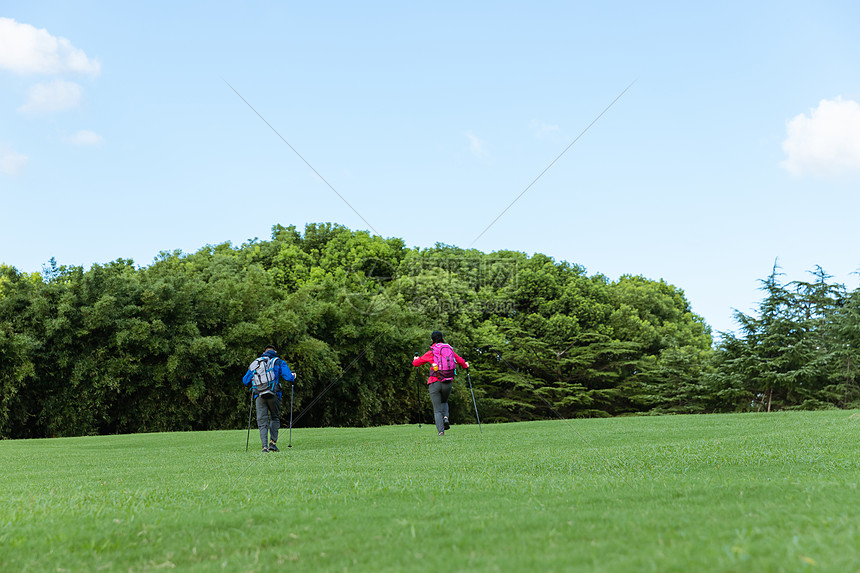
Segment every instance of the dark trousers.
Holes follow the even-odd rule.
[[[429,384],[428,388],[433,406],[434,412],[434,420],[438,432],[444,431],[444,423],[443,418],[448,417],[449,410],[448,403],[448,399],[452,389],[452,381],[443,382],[437,381]]]
[[[257,422],[263,447],[267,447],[269,442],[269,434],[271,434],[271,441],[277,442],[278,436],[278,431],[280,426],[279,417],[281,403],[277,396],[263,397],[258,396],[256,400]]]

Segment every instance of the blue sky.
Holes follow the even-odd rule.
[[[272,225],[330,221],[404,239],[409,246],[429,247],[438,242],[490,251],[502,249],[544,253],[614,278],[627,273],[662,279],[684,289],[693,307],[716,331],[733,329],[732,308],[749,312],[761,297],[758,285],[778,258],[788,280],[805,280],[817,264],[851,289],[857,288],[860,163],[860,41],[856,32],[860,6],[850,2],[592,2],[314,2],[198,3],[30,2],[11,0],[0,11],[0,262],[36,272],[53,256],[61,264],[88,266],[125,257],[147,266],[161,250],[192,252],[207,244],[269,237]],[[631,82],[636,82],[494,225],[477,237]],[[224,82],[229,82],[361,215],[354,213]]]

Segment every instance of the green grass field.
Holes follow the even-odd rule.
[[[284,431],[281,453],[261,454],[252,429],[250,451],[245,453],[246,431],[133,435],[0,442],[0,571],[268,571],[280,566],[289,571],[757,571],[860,571],[860,412],[831,411],[763,414],[619,418],[490,425],[455,426],[441,439],[431,427],[403,426],[366,429],[294,429],[291,450]]]

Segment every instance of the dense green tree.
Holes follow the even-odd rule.
[[[813,408],[838,404],[837,395],[847,396],[837,373],[846,359],[850,362],[850,343],[846,347],[845,336],[850,330],[849,310],[842,311],[846,298],[843,286],[828,284],[829,276],[819,268],[814,274],[815,280],[810,282],[796,281],[784,285],[780,281],[779,267],[775,265],[769,277],[762,281],[762,290],[766,293],[755,316],[737,312],[736,319],[740,326],[740,335],[726,334],[719,348],[715,371],[710,378],[710,386],[723,397],[722,406],[727,409],[751,409],[768,411],[796,407]]]
[[[626,383],[626,395],[635,411],[647,410],[656,413],[684,413],[700,411],[704,407],[702,402],[704,369],[709,360],[712,342],[710,329],[701,317],[693,313],[683,291],[663,281],[653,281],[640,276],[625,275],[611,285],[614,310],[609,318],[614,337],[638,346],[638,353],[633,365],[636,374]]]
[[[815,342],[820,346],[816,366],[826,372],[822,387],[817,397],[821,402],[845,408],[860,408],[860,387],[857,380],[860,363],[860,289],[848,294],[839,285],[826,289],[820,285],[815,285],[815,292],[820,295],[824,295],[824,303],[819,305],[823,312]],[[829,301],[827,295],[833,296]]]
[[[240,381],[247,366],[270,342],[299,374],[294,404],[305,425],[364,425],[413,422],[422,414],[416,399],[412,353],[426,351],[430,330],[443,329],[447,340],[471,363],[475,393],[485,417],[491,421],[538,419],[556,416],[602,416],[641,412],[684,412],[716,407],[726,395],[710,377],[710,331],[691,311],[682,291],[663,282],[628,275],[614,282],[599,274],[591,276],[579,265],[513,251],[490,253],[441,244],[429,249],[407,249],[402,241],[328,223],[307,225],[304,230],[276,225],[270,239],[205,246],[195,253],[163,252],[145,268],[123,259],[85,269],[49,263],[41,274],[26,275],[3,265],[0,274],[0,437],[32,437],[124,432],[216,429],[245,426],[249,396]],[[816,329],[831,352],[820,360],[829,368],[823,388],[847,404],[852,400],[857,357],[837,344],[856,304],[849,300],[836,319]],[[458,419],[472,418],[471,398],[461,372],[454,390],[451,413]],[[713,389],[713,396],[694,399],[702,388]],[[720,364],[732,364],[723,352]]]
[[[28,380],[33,382],[35,370],[33,362],[35,343],[25,331],[25,324],[21,319],[23,313],[30,303],[37,287],[42,282],[40,275],[30,276],[18,272],[15,268],[0,264],[0,437],[15,435],[26,422],[27,412],[22,384]]]

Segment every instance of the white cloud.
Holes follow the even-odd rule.
[[[849,171],[860,171],[860,104],[851,100],[843,100],[838,96],[835,100],[822,100],[817,107],[811,110],[809,115],[801,114],[787,122],[787,136],[781,145],[787,157],[780,165],[794,175],[835,175]]]
[[[13,175],[18,173],[26,164],[29,158],[25,155],[21,154],[15,152],[10,148],[0,143],[0,173],[8,175]]]
[[[6,69],[19,74],[56,74],[66,72],[82,73],[97,76],[101,70],[100,62],[87,57],[83,50],[75,47],[66,38],[53,36],[44,29],[38,29],[28,24],[23,24],[9,18],[0,18],[0,69]]]
[[[56,79],[49,82],[37,83],[30,88],[28,101],[17,109],[21,112],[30,114],[49,113],[71,109],[77,106],[82,96],[82,88],[78,83]]]
[[[85,146],[86,145],[97,145],[103,142],[103,137],[89,130],[81,130],[73,135],[65,139],[65,141],[72,144]]]
[[[470,143],[469,148],[471,153],[476,156],[481,157],[487,157],[489,154],[486,148],[485,142],[479,138],[470,131],[464,132]]]
[[[532,120],[529,125],[535,137],[540,139],[547,138],[556,139],[562,134],[558,125],[552,125],[536,120]]]

